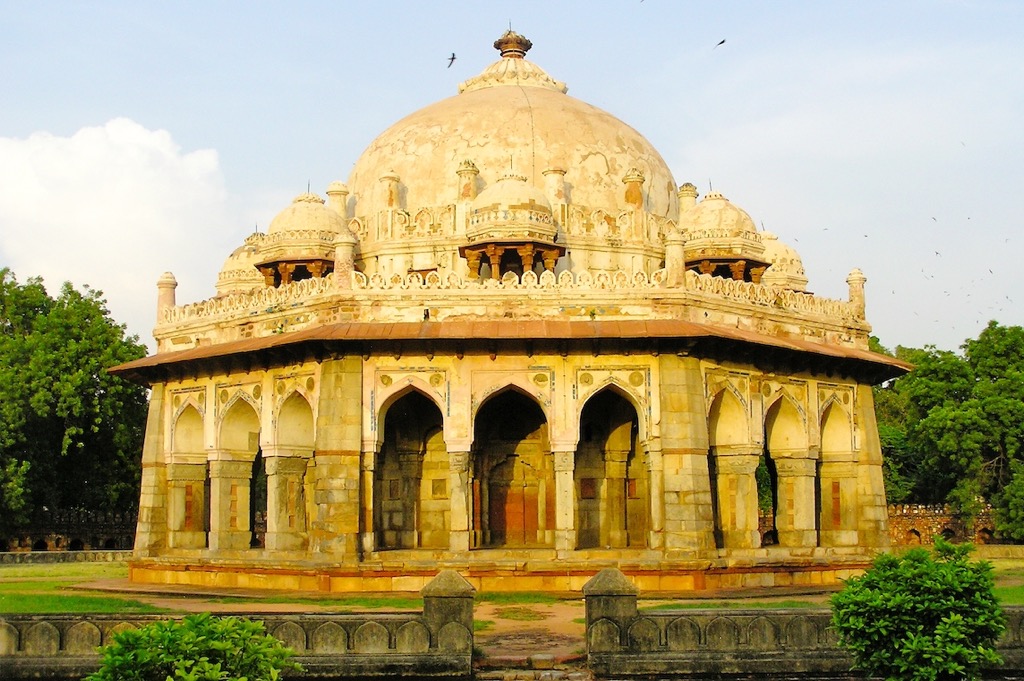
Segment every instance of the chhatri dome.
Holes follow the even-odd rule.
[[[156,353],[112,370],[151,388],[132,579],[137,582],[339,591],[417,590],[442,569],[456,570],[477,588],[572,591],[602,567],[618,566],[648,592],[833,583],[863,568],[890,543],[872,385],[903,373],[907,365],[870,351],[864,275],[854,268],[842,301],[812,295],[799,256],[720,193],[678,186],[661,156],[642,135],[612,115],[568,95],[566,86],[526,59],[531,41],[509,30],[494,44],[502,56],[452,96],[412,113],[380,134],[358,158],[347,181],[302,194],[228,257],[211,299],[178,306],[173,274],[158,279]]]

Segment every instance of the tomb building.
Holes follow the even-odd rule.
[[[799,255],[719,192],[700,196],[692,183],[678,184],[660,154],[642,135],[610,114],[568,95],[566,86],[525,57],[531,41],[509,30],[495,44],[501,57],[449,97],[409,115],[379,135],[356,162],[346,182],[301,195],[227,257],[210,299],[178,305],[170,272],[158,279],[156,353],[113,370],[151,388],[132,579],[137,582],[344,591],[419,590],[437,571],[450,567],[482,589],[575,590],[602,567],[618,566],[646,591],[831,582],[857,572],[890,541],[871,386],[909,368],[897,360],[868,351],[864,274],[851,271],[847,300],[812,295]]]

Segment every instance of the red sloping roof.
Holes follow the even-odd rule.
[[[312,341],[419,340],[551,339],[676,338],[700,338],[713,337],[842,359],[850,359],[889,366],[901,371],[910,370],[910,365],[894,358],[865,350],[786,337],[768,335],[740,329],[676,320],[628,320],[606,321],[568,320],[454,320],[442,322],[401,322],[395,323],[365,322],[343,323],[314,327],[298,331],[156,354],[111,368],[112,373],[123,373],[192,361],[250,353]]]

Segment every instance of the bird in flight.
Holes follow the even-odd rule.
[[[723,45],[726,41],[727,40],[723,38],[722,40],[717,43],[713,49],[717,48],[719,46]]]
[[[448,59],[448,64],[447,68],[450,68],[456,59],[456,56],[454,52],[453,52]]]

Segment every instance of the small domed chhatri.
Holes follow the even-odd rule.
[[[325,197],[305,192],[228,256],[211,299],[178,305],[173,274],[157,281],[156,354],[113,370],[152,388],[132,578],[135,582],[322,590],[418,590],[440,569],[455,569],[472,583],[518,590],[573,590],[602,566],[619,565],[648,592],[832,582],[863,567],[889,540],[871,385],[904,373],[907,365],[869,351],[864,274],[853,268],[842,301],[811,295],[800,256],[717,191],[701,198],[693,183],[678,185],[660,154],[642,135],[612,115],[568,95],[566,86],[528,59],[531,41],[509,30],[494,43],[500,58],[460,85],[457,94],[412,113],[383,131],[355,161],[347,181],[330,182]]]

